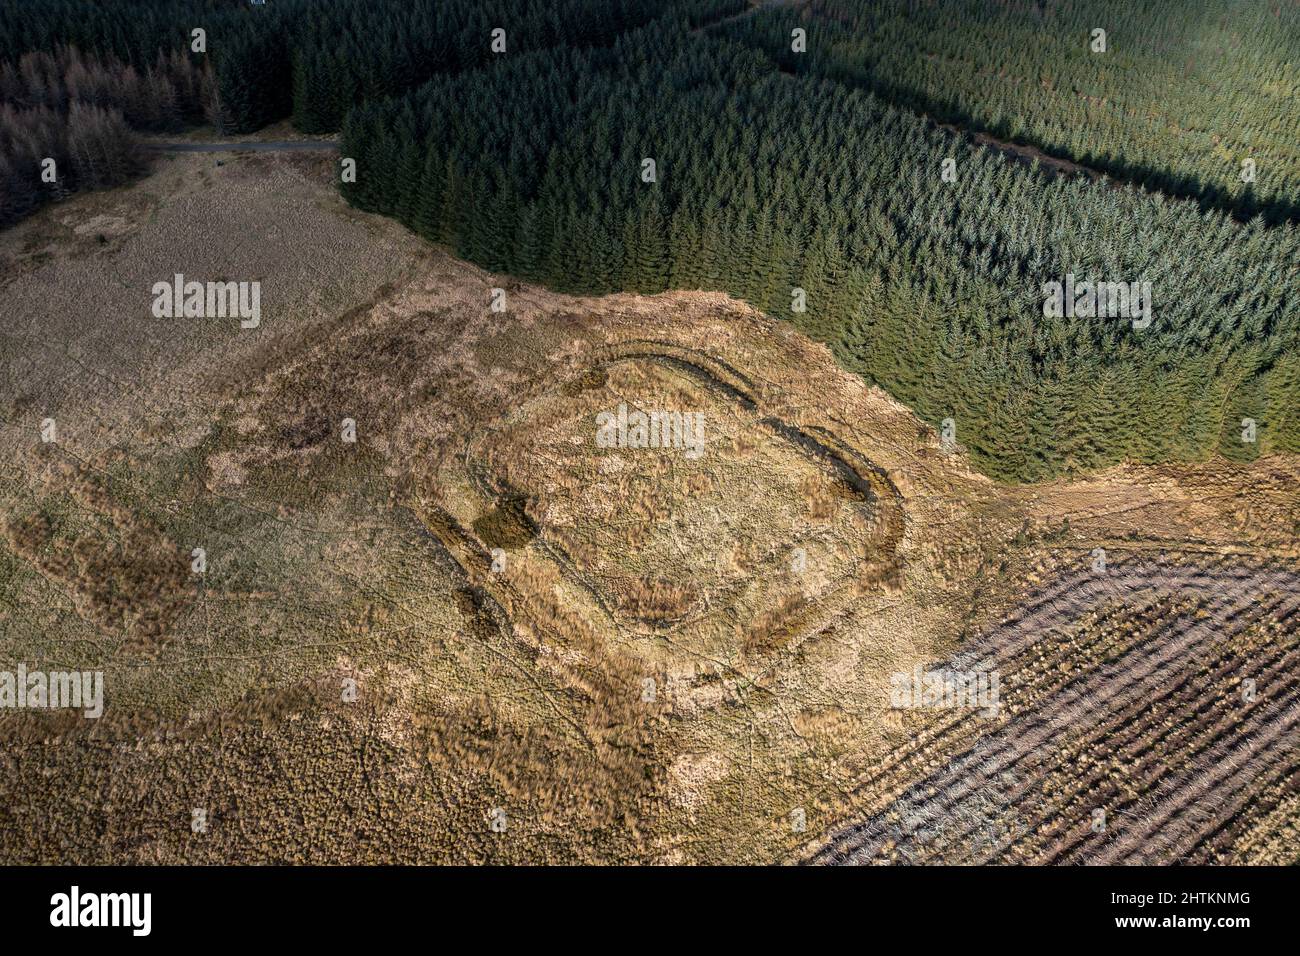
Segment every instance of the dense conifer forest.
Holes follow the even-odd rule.
[[[769,50],[788,71],[819,74],[871,89],[892,101],[942,120],[1028,144],[1110,174],[1235,212],[1243,219],[1262,212],[1269,221],[1300,219],[1300,5],[1291,0],[1034,0],[926,2],[922,0],[819,0],[799,10],[780,5],[726,25],[726,33]],[[807,31],[806,54],[791,51],[791,30]],[[1250,158],[1256,169],[1243,179],[1243,163]]]
[[[578,51],[562,48],[524,55],[466,75],[439,78],[406,96],[357,108],[345,126],[344,149],[366,173],[346,192],[355,204],[400,218],[418,232],[490,268],[577,292],[717,288],[739,296],[830,344],[839,359],[937,423],[951,417],[959,440],[991,475],[1029,481],[1126,461],[1197,460],[1218,451],[1235,458],[1300,447],[1300,357],[1296,352],[1299,237],[1292,225],[1241,224],[1224,212],[1132,188],[1116,188],[1025,167],[855,85],[809,73],[790,75],[771,57],[723,35],[702,38],[658,22],[623,36],[611,47]],[[1091,281],[1150,281],[1154,318],[1144,330],[1117,319],[1044,316],[1043,283],[1069,274]],[[1256,441],[1242,441],[1243,418],[1256,423]],[[944,159],[954,159],[955,183],[941,177]],[[643,160],[655,160],[655,182],[644,182]],[[805,311],[795,311],[794,288],[806,292]]]
[[[1002,13],[974,26],[974,4],[835,0],[741,16],[745,2],[293,0],[98,4],[95,17],[71,14],[85,3],[5,1],[0,61],[13,65],[36,52],[90,62],[182,88],[175,110],[141,110],[119,96],[103,105],[126,126],[144,130],[204,114],[222,130],[240,133],[289,117],[305,133],[342,130],[342,156],[357,160],[356,182],[341,186],[356,207],[389,215],[484,267],[575,293],[723,289],[825,341],[840,361],[938,425],[946,419],[977,465],[999,480],[1040,480],[1126,461],[1186,461],[1300,450],[1300,228],[1290,220],[1297,189],[1295,3],[1238,0],[1241,16],[1225,19],[1210,0],[1161,3],[1150,9],[1104,1],[999,5]],[[1150,283],[1151,322],[1052,313],[1044,303],[1046,282]],[[1023,163],[935,120],[1028,142],[1134,182],[1100,182]],[[36,156],[4,130],[46,105],[30,93],[0,117],[5,209]],[[1111,59],[1089,59],[1089,27],[1107,26]],[[1246,153],[1259,159],[1260,180],[1251,191],[1235,178]],[[191,52],[192,28],[207,30],[207,54]],[[494,28],[505,29],[503,53],[491,47]]]

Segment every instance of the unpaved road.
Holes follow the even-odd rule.
[[[249,151],[320,151],[337,149],[339,143],[327,140],[300,140],[292,141],[213,143],[155,143],[147,144],[147,148],[157,151],[199,153]]]
[[[747,8],[736,13],[722,16],[718,19],[702,23],[691,31],[698,34],[710,28],[733,22],[750,16],[762,10],[783,6],[796,6],[801,0],[751,0],[751,5]]]

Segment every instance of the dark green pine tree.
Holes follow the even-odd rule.
[[[446,163],[435,149],[430,148],[426,155],[423,172],[420,181],[418,198],[414,207],[412,227],[418,234],[433,242],[446,242],[446,236],[442,233],[443,221],[443,206],[445,199],[445,185]]]
[[[476,260],[492,272],[506,272],[512,270],[514,263],[514,234],[518,212],[514,188],[502,172],[498,172],[485,182],[483,204],[479,209],[479,227],[477,231]]]
[[[651,294],[662,292],[668,288],[669,266],[667,224],[663,215],[659,198],[656,193],[651,200],[643,204],[636,221],[636,248],[633,255],[634,261],[633,272],[635,283],[632,287],[635,291]]]
[[[544,222],[540,204],[531,203],[524,206],[519,215],[514,252],[514,272],[521,277],[533,281],[542,278],[547,251],[545,241],[548,237],[549,231]]]
[[[371,146],[367,153],[365,171],[358,162],[357,181],[366,180],[362,194],[371,210],[382,214],[391,215],[395,212],[399,198],[400,147],[396,138],[386,125],[381,124],[374,134]]]
[[[394,216],[411,228],[415,229],[420,201],[425,159],[425,152],[419,144],[414,139],[404,142],[399,151],[394,186]]]
[[[702,242],[696,216],[684,207],[679,207],[673,214],[669,229],[669,248],[670,286],[675,289],[698,289],[705,288],[701,271]]]

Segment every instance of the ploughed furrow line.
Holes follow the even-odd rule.
[[[954,654],[947,665],[956,669],[1001,668],[1040,639],[1044,632],[1065,627],[1075,628],[1085,613],[1109,600],[1122,606],[1131,605],[1137,595],[1147,591],[1156,594],[1188,593],[1227,600],[1244,598],[1274,583],[1278,587],[1300,587],[1300,575],[1285,571],[1251,572],[1234,569],[1217,579],[1212,570],[1171,567],[1158,564],[1114,564],[1105,572],[1086,571],[1073,575],[1042,599],[1031,598],[1032,610],[1009,619],[973,645]]]
[[[1226,734],[1238,736],[1245,731],[1240,714],[1224,708],[1224,691],[1232,688],[1221,685],[1208,688],[1205,695],[1191,704],[1184,715],[1160,714],[1166,720],[1163,731],[1154,732],[1155,716],[1136,724],[1114,756],[1115,764],[1129,767],[1120,781],[1121,786],[1111,785],[1081,795],[1073,809],[1065,808],[1063,818],[1069,820],[1082,819],[1095,808],[1104,808],[1120,831],[1152,798],[1152,794],[1167,781],[1181,773],[1183,768],[1205,762],[1214,743]],[[1096,849],[1095,841],[1085,829],[1067,829],[1053,842],[1044,846],[1035,863],[1078,862]],[[1278,693],[1289,693],[1300,658],[1294,650],[1278,654],[1261,677],[1291,677],[1291,684]],[[1141,735],[1148,732],[1157,739],[1155,746],[1148,746]]]
[[[1002,681],[1011,716],[996,723],[969,710],[932,722],[855,788],[855,794],[872,794],[875,813],[833,833],[807,862],[836,864],[935,858],[947,862],[1002,859],[1059,859],[1102,849],[1101,837],[1090,841],[1089,817],[1096,806],[1118,808],[1106,838],[1112,847],[1139,817],[1125,807],[1140,805],[1142,787],[1160,788],[1177,761],[1200,755],[1195,771],[1210,776],[1199,764],[1230,753],[1245,733],[1272,740],[1276,730],[1261,714],[1215,719],[1215,703],[1232,692],[1234,673],[1286,683],[1298,663],[1269,633],[1294,634],[1300,608],[1300,574],[1273,566],[1170,564],[1162,561],[1114,563],[1104,570],[1083,569],[1032,594],[1020,611],[950,658],[941,670],[1012,669]],[[1178,832],[1160,845],[1187,853],[1224,827],[1220,815],[1197,817],[1174,806],[1156,810],[1157,819],[1177,821]],[[1273,747],[1270,780],[1287,774],[1284,743]],[[1252,805],[1234,777],[1223,800],[1241,809]],[[1188,717],[1196,722],[1193,750],[1169,751],[1188,735]],[[918,780],[936,760],[961,747],[966,748]],[[1194,608],[1170,609],[1172,599],[1198,600]],[[1111,779],[1126,762],[1137,772]],[[968,746],[971,736],[990,726],[985,736]]]
[[[1108,815],[1108,832],[1121,832],[1139,815],[1143,806],[1151,805],[1152,795],[1188,762],[1201,763],[1214,758],[1205,755],[1224,734],[1240,735],[1250,727],[1239,727],[1239,713],[1223,713],[1224,684],[1212,689],[1209,702],[1189,708],[1194,713],[1203,713],[1204,717],[1190,721],[1184,716],[1165,714],[1165,736],[1171,742],[1164,747],[1154,747],[1141,737],[1141,732],[1154,729],[1154,715],[1132,728],[1139,741],[1136,747],[1152,756],[1140,766],[1125,770],[1118,779],[1109,780],[1109,785],[1086,795],[1087,800],[1076,800],[1074,805],[1057,809],[1057,830],[1066,830],[1033,862],[1087,862],[1090,855],[1099,848],[1099,838],[1092,835],[1088,825],[1092,810],[1101,807]],[[1285,654],[1275,661],[1273,672],[1260,675],[1270,679],[1275,675],[1295,675],[1296,654]],[[1121,791],[1138,792],[1138,796],[1123,797]]]
[[[1108,814],[1126,812],[1123,808],[1132,804],[1133,800],[1121,800],[1119,792],[1120,786],[1112,780],[1102,793],[1091,795],[1088,805],[1074,808],[1055,806],[1056,799],[1050,797],[1046,787],[1042,786],[1043,798],[1038,804],[1038,817],[1054,820],[1058,826],[1074,837],[1089,834],[1090,814],[1094,808],[1105,808]],[[1061,769],[1060,751],[1076,752],[1082,755],[1099,746],[1104,751],[1109,743],[1099,743],[1095,732],[1089,732],[1085,737],[1072,740],[1067,732],[1048,755],[1036,754],[1038,766]],[[1163,775],[1171,771],[1173,759],[1166,749],[1161,760],[1154,762],[1145,774],[1137,775],[1130,773],[1123,778],[1123,786],[1128,789],[1155,787]],[[1150,692],[1162,686],[1167,672],[1184,665],[1182,661],[1174,660],[1169,662],[1147,680],[1139,697],[1148,701]],[[1255,621],[1258,617],[1239,608],[1233,610],[1229,618],[1233,623],[1228,629],[1227,637],[1234,636]],[[1018,817],[1019,807],[1002,806],[1001,810],[1015,820],[1017,832],[1023,827]],[[1154,730],[1153,720],[1156,712],[1153,708],[1141,722]],[[1177,728],[1179,717],[1174,713],[1167,720]],[[1199,628],[1213,627],[1212,621],[1202,621]],[[1030,830],[1029,840],[1043,837]],[[1215,688],[1215,697],[1220,697],[1222,688]],[[1236,717],[1228,717],[1227,724],[1234,722]]]
[[[1028,626],[1046,611],[1058,612],[1066,606],[1061,598],[1072,592],[1086,591],[1094,601],[1111,600],[1115,594],[1149,592],[1152,584],[1151,578],[1132,574],[1125,574],[1117,587],[1103,587],[1094,572],[1090,570],[1048,590],[1047,598],[1035,602],[1034,609],[1030,614],[1016,619],[1013,624],[1017,631]],[[835,841],[817,854],[811,862],[839,862],[845,846],[851,845],[854,835],[868,831],[879,834],[881,821],[872,816],[861,823],[839,833]],[[983,664],[1008,662],[1013,654],[1032,654],[1042,640],[1044,630],[1035,631],[1031,629],[1024,632],[1027,636],[1002,643],[992,660],[984,659]],[[1031,687],[1035,697],[1054,693],[1077,678],[1063,673],[1059,681]],[[893,788],[902,798],[907,796],[907,778],[895,771],[891,774],[897,782]],[[1031,698],[1022,703],[1017,701],[1014,710],[1030,710],[1035,701]],[[1124,612],[1122,606],[1108,604],[1107,617]],[[961,659],[954,659],[954,665],[968,666],[973,660],[964,654]],[[1157,603],[1157,598],[1149,597],[1142,605],[1144,611]],[[1181,575],[1177,583],[1185,583],[1194,579],[1193,575]],[[1050,661],[1052,653],[1038,655],[1045,661]],[[1031,689],[1026,687],[1022,696],[1030,697]],[[1013,687],[1017,682],[1014,675],[1011,681]]]
[[[1184,861],[1190,864],[1206,864],[1228,862],[1248,862],[1240,858],[1233,858],[1232,853],[1247,852],[1252,836],[1258,827],[1266,827],[1268,819],[1278,817],[1287,801],[1293,801],[1300,790],[1300,754],[1296,754],[1287,767],[1280,770],[1271,781],[1261,780],[1252,799],[1245,803],[1237,813],[1228,816],[1215,827],[1207,831],[1187,855]],[[1300,642],[1300,608],[1276,620],[1276,626],[1293,642]],[[1295,850],[1295,862],[1300,862],[1300,840],[1292,844]],[[1263,694],[1272,696],[1274,691],[1265,684],[1261,684]]]
[[[1213,817],[1201,825],[1187,837],[1183,838],[1170,849],[1173,858],[1188,861],[1214,838],[1222,838],[1224,847],[1231,846],[1234,834],[1241,833],[1255,819],[1274,808],[1285,794],[1285,781],[1294,780],[1300,763],[1300,755],[1293,744],[1285,753],[1285,757],[1270,768],[1267,773],[1260,773],[1250,778],[1235,796],[1224,804],[1215,799]]]
[[[1152,774],[1150,767],[1158,764],[1157,776],[1181,759],[1183,755],[1160,746],[1185,729],[1189,719],[1219,706],[1225,688],[1234,687],[1234,677],[1246,663],[1258,663],[1261,668],[1295,666],[1283,648],[1263,644],[1264,662],[1252,662],[1252,652],[1235,650],[1195,673],[1175,674],[1155,699],[1138,698],[1089,733],[1088,747],[1080,749],[1076,759],[1058,763],[1046,777],[1025,780],[1009,797],[1012,803],[1027,802],[1031,791],[1043,795],[1060,792],[1055,800],[1042,797],[1045,807],[1024,823],[1026,833],[1006,850],[1024,858],[1040,857],[1040,862],[1050,862],[1072,847],[1079,833],[1073,822],[1087,819],[1094,808],[1123,811],[1125,793],[1135,793]],[[1146,741],[1155,741],[1158,762],[1135,753]]]
[[[1127,672],[1123,681],[1103,682],[1102,691],[1093,690],[1097,673],[1120,672],[1122,657],[1118,661],[1112,661],[1074,681],[1066,692],[1055,696],[1046,709],[1031,712],[1023,719],[1018,719],[997,731],[998,744],[988,763],[968,782],[962,780],[957,800],[951,800],[950,782],[932,783],[927,789],[945,794],[945,801],[937,807],[952,819],[936,830],[948,842],[959,845],[977,829],[985,828],[991,832],[989,839],[994,843],[1005,841],[1008,835],[991,817],[1004,811],[1008,801],[999,791],[999,786],[1015,779],[1015,773],[1024,761],[1041,765],[1045,751],[1053,755],[1059,741],[1069,738],[1075,727],[1086,726],[1089,715],[1104,708],[1109,697],[1119,697],[1130,692],[1142,692],[1158,686],[1161,659],[1148,657],[1141,661],[1141,667]],[[1193,620],[1191,612],[1185,611],[1172,619],[1164,618],[1148,625],[1140,641],[1125,651],[1135,655],[1139,648],[1155,643],[1172,629],[1170,625]],[[1209,629],[1198,632],[1186,626],[1181,636],[1167,646],[1168,662],[1177,665],[1175,649],[1192,649],[1194,639],[1208,637]],[[967,804],[967,794],[979,787],[975,801],[982,805],[978,812]],[[938,848],[938,841],[931,841],[930,852]]]
[[[1170,660],[1153,673],[1149,682],[1156,690],[1151,696],[1142,695],[1100,714],[1101,719],[1083,723],[1079,734],[1067,735],[1056,747],[1057,758],[1046,772],[1035,775],[1024,774],[1007,792],[1004,811],[1016,824],[1004,840],[983,847],[980,854],[973,843],[968,846],[975,862],[988,862],[1006,854],[1029,856],[1054,834],[1076,834],[1078,821],[1088,822],[1093,808],[1111,806],[1120,796],[1119,790],[1133,788],[1133,769],[1124,769],[1118,785],[1112,778],[1125,762],[1120,752],[1124,743],[1134,738],[1145,739],[1154,733],[1163,738],[1175,732],[1181,715],[1195,711],[1201,700],[1217,701],[1237,669],[1249,659],[1244,652],[1231,651],[1225,656],[1208,660],[1191,670],[1183,660]],[[1247,629],[1250,621],[1241,621],[1224,632],[1219,643]],[[1281,659],[1282,649],[1278,648],[1275,657]],[[945,862],[966,862],[960,858]]]
[[[1105,572],[1083,571],[1070,576],[1041,595],[1031,595],[1028,606],[991,630],[988,635],[953,655],[949,666],[961,669],[1001,666],[1023,651],[1047,630],[1072,624],[1090,608],[1110,600],[1124,605],[1136,593],[1147,590],[1161,592],[1206,590],[1210,580],[1188,573],[1171,577],[1165,569],[1148,565],[1113,565]]]
[[[1091,860],[1103,864],[1126,861],[1147,862],[1172,846],[1176,847],[1180,838],[1178,822],[1186,819],[1185,814],[1197,801],[1228,801],[1241,789],[1279,763],[1293,759],[1296,751],[1295,737],[1300,719],[1300,691],[1289,694],[1286,710],[1280,713],[1255,710],[1237,741],[1219,740],[1207,754],[1209,768],[1199,766],[1178,779],[1162,783],[1153,799],[1156,809],[1137,826],[1131,828]]]
[[[1153,576],[1161,583],[1178,587],[1186,587],[1209,582],[1215,579],[1202,570],[1195,571],[1175,570],[1171,573],[1168,568],[1156,567],[1152,575],[1134,574],[1132,567],[1124,574],[1118,592],[1142,586],[1151,586]],[[834,842],[817,855],[817,859],[842,858],[855,833],[867,831],[878,833],[881,827],[881,820],[869,819],[863,823],[840,833]],[[1238,572],[1226,576],[1232,592],[1244,593],[1243,583],[1248,586],[1252,581],[1257,586],[1262,583],[1258,574]],[[1052,593],[1058,597],[1070,589],[1068,585],[1051,588]],[[1037,609],[1059,603],[1054,599],[1036,602]],[[1284,573],[1274,580],[1285,581],[1293,576]],[[1088,581],[1095,586],[1095,580]]]
[[[977,742],[970,750],[949,762],[940,772],[910,788],[887,812],[883,820],[898,819],[900,823],[868,828],[875,836],[866,840],[840,841],[835,850],[837,862],[866,862],[887,846],[892,847],[914,840],[927,842],[942,819],[959,812],[961,801],[994,785],[994,778],[1035,752],[1069,726],[1087,718],[1088,711],[1139,684],[1162,662],[1186,652],[1193,641],[1206,639],[1209,629],[1197,630],[1188,625],[1156,655],[1143,661],[1139,668],[1126,674],[1117,664],[1105,664],[1100,670],[1106,679],[1101,691],[1095,695],[1085,693],[1091,682],[1086,675],[1072,679],[1065,690],[1053,696],[1045,707],[1016,718]],[[1144,630],[1143,641],[1148,642],[1163,630],[1159,622]],[[1190,625],[1190,615],[1183,614],[1184,620]]]
[[[1243,851],[1243,845],[1258,828],[1266,828],[1269,820],[1277,817],[1285,811],[1283,804],[1289,800],[1293,801],[1300,792],[1300,756],[1296,756],[1273,780],[1261,786],[1259,796],[1246,804],[1237,814],[1226,819],[1217,827],[1205,834],[1202,839],[1182,861],[1190,865],[1205,865],[1246,862],[1236,855]],[[1293,845],[1294,852],[1300,855],[1300,845]]]
[[[1277,683],[1274,694],[1280,693],[1296,680],[1297,655],[1294,643],[1285,645],[1275,641],[1249,661],[1250,669],[1247,673],[1251,678],[1268,684]],[[1126,745],[1121,753],[1122,758],[1135,761],[1147,758],[1156,750],[1161,741],[1138,736]],[[1189,718],[1193,720],[1208,712],[1216,702],[1212,700],[1201,704],[1201,709],[1182,715],[1181,726],[1172,729],[1185,730],[1196,725],[1189,723]],[[1231,690],[1231,685],[1219,688],[1221,695],[1224,690]],[[1300,597],[1289,599],[1293,603],[1300,603]]]
[[[888,758],[853,789],[856,796],[870,795],[865,807],[859,803],[858,810],[867,814],[867,820],[842,832],[846,837],[865,828],[876,812],[901,796],[908,786],[908,782],[937,770],[959,749],[967,747],[989,724],[989,719],[974,709],[922,711],[929,723],[915,732],[913,737],[890,754]],[[1040,641],[1021,648],[1020,658],[1033,657],[1002,678],[1003,695],[1017,700],[1017,707],[1024,708],[1018,698],[1023,695],[1028,702],[1031,693],[1046,694],[1061,689],[1072,679],[1070,674],[1051,668],[1050,657],[1045,654],[1035,656],[1036,649],[1051,646]],[[1098,625],[1125,612],[1123,605],[1108,604],[1096,612]],[[1102,631],[1088,630],[1085,648],[1102,640]],[[1151,608],[1162,599],[1149,594],[1140,606],[1144,611]]]
[[[1288,708],[1300,701],[1300,651],[1293,647],[1268,669],[1257,674],[1268,686],[1268,699],[1248,705],[1243,702],[1232,702],[1233,709],[1223,713],[1223,701],[1219,702],[1220,715],[1217,720],[1204,716],[1178,731],[1187,734],[1189,744],[1176,772],[1151,783],[1149,793],[1132,802],[1135,807],[1154,808],[1158,794],[1175,792],[1189,781],[1219,767],[1223,751],[1242,746],[1252,748],[1257,740],[1266,739],[1272,732],[1272,721],[1279,720]],[[1167,816],[1178,812],[1178,802],[1162,803],[1158,812]],[[1215,793],[1215,803],[1224,802],[1228,793]],[[1294,751],[1294,741],[1288,737],[1287,743]]]
[[[1070,675],[1052,668],[1050,657],[1040,651],[1044,648],[1054,649],[1051,636],[1020,647],[1017,658],[1001,657],[992,662],[999,672],[1012,668],[1000,678],[1004,697],[1014,698],[1019,707],[1022,694],[1051,692],[1070,681]],[[895,770],[905,768],[911,755],[944,741],[945,736],[964,730],[971,724],[987,726],[989,720],[974,709],[915,711],[908,716],[924,716],[929,722],[912,740],[898,748],[885,763],[859,785],[858,789],[864,789],[890,776],[896,776]],[[1095,612],[1098,626],[1125,613],[1126,608],[1121,605],[1109,604]],[[1090,640],[1074,646],[1082,653],[1101,640],[1094,631],[1087,631]],[[1148,595],[1140,605],[1145,611],[1163,599],[1156,595]],[[1076,636],[1062,634],[1060,639],[1073,642]],[[932,752],[926,757],[933,759]]]

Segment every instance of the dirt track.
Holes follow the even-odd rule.
[[[263,152],[302,151],[319,151],[334,150],[338,148],[338,143],[326,140],[303,140],[263,142],[253,141],[222,143],[179,142],[167,143],[151,143],[146,146],[153,151],[168,152],[201,153],[246,151]]]

